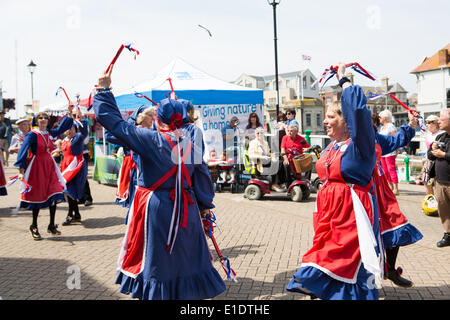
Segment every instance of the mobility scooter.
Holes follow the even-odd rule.
[[[258,172],[258,174],[249,181],[243,196],[250,200],[259,200],[266,194],[274,193],[275,194],[285,194],[290,197],[292,201],[296,202],[305,201],[309,199],[311,191],[311,184],[308,178],[302,177],[302,173],[310,171],[312,168],[312,159],[310,155],[306,155],[302,160],[300,154],[295,150],[291,150],[290,153],[294,163],[294,159],[304,161],[305,158],[308,163],[301,171],[299,166],[293,165],[289,166],[294,179],[287,188],[287,190],[282,192],[276,192],[271,189],[272,185],[272,181],[270,181],[264,177],[264,172]],[[265,171],[263,167],[261,171]]]

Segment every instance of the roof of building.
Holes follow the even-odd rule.
[[[332,85],[330,86],[326,86],[321,89],[320,88],[319,94],[333,93],[342,92],[342,88],[337,85]],[[385,90],[383,86],[361,86],[361,87],[366,95],[368,92],[379,93],[385,93]],[[407,93],[407,91],[397,82],[393,84],[392,85],[388,84],[388,92],[395,93]]]
[[[246,75],[253,78],[259,81],[264,81],[264,77],[260,76],[250,75]]]
[[[418,66],[413,70],[409,73],[418,73],[426,71],[436,70],[442,68],[442,67],[446,68],[450,68],[450,43],[443,48],[437,52],[431,57],[426,57],[419,66]]]
[[[281,73],[280,72],[279,77],[286,78],[291,78],[295,77],[308,69],[304,69],[306,70],[293,71],[295,72]],[[270,81],[274,79],[275,77],[275,75],[269,75],[261,77],[266,81]],[[313,76],[314,78],[314,75]]]
[[[306,98],[302,100],[290,100],[286,101],[286,107],[294,107],[292,106],[299,107],[323,107],[323,104],[321,100],[320,99],[312,98]]]
[[[395,83],[391,86],[388,86],[389,93],[390,92],[394,93],[399,92],[404,93],[408,92],[398,83]]]

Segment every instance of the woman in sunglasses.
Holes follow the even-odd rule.
[[[439,121],[439,117],[435,115],[431,115],[426,118],[426,123],[427,131],[425,135],[425,142],[427,150],[429,150],[431,145],[435,140],[438,135],[445,131],[440,130],[438,122]],[[423,182],[425,186],[427,195],[434,195],[433,186],[434,179],[430,177],[430,172],[432,161],[426,157],[423,161]]]

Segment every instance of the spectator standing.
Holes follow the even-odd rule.
[[[238,138],[239,132],[237,127],[239,123],[238,117],[234,116],[230,119],[229,125],[228,123],[221,131],[223,140],[223,151],[227,150],[227,154],[229,153],[228,151],[230,151],[235,162],[237,162],[238,148]]]
[[[245,144],[246,148],[248,148],[249,142],[256,138],[255,132],[257,128],[263,127],[257,114],[258,113],[252,112],[249,116],[248,121],[248,125],[246,126],[245,133]]]
[[[441,112],[439,120],[439,129],[443,130],[444,132],[437,136],[427,153],[428,159],[434,161],[434,164],[431,169],[430,177],[435,177],[435,196],[438,203],[438,210],[444,230],[444,237],[437,243],[437,247],[441,247],[450,246],[450,109],[446,109]]]
[[[9,153],[8,151],[9,147],[9,141],[10,141],[9,137],[14,131],[8,118],[5,118],[5,111],[1,110],[3,111],[0,111],[0,152],[4,153],[3,157],[5,166],[8,167]]]
[[[12,137],[10,145],[8,149],[9,153],[18,153],[22,144],[24,141],[26,135],[27,135],[31,128],[30,127],[30,122],[27,118],[23,118],[16,121],[16,125],[18,126],[19,131]]]
[[[292,124],[297,124],[295,125],[299,126],[299,124],[297,120],[295,119],[296,113],[295,109],[291,108],[290,108],[286,110],[286,120],[285,122],[286,126],[286,130],[287,132],[287,127]]]
[[[440,130],[438,120],[439,122],[439,117],[435,115],[431,115],[426,118],[426,123],[427,131],[425,135],[425,142],[427,150],[429,150],[431,145],[435,140],[438,135],[445,131]],[[423,182],[425,186],[427,195],[434,194],[433,187],[434,183],[434,179],[430,177],[430,169],[433,162],[426,157],[423,161]]]
[[[383,169],[387,176],[389,184],[393,192],[396,196],[399,195],[398,186],[398,174],[397,176],[395,161],[397,156],[397,152],[395,151],[388,154],[383,155],[381,160]],[[379,129],[379,133],[383,135],[396,135],[397,130],[393,123],[392,114],[389,110],[382,110],[379,115],[381,126]]]

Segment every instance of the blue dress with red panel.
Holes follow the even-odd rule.
[[[79,131],[72,139],[65,138],[62,144],[63,159],[60,166],[60,169],[66,184],[66,190],[63,192],[74,200],[79,200],[83,198],[85,184],[87,177],[87,165],[84,160],[83,154],[84,140],[88,133],[88,120],[83,120],[83,122],[78,125]]]
[[[130,209],[127,227],[119,257],[116,283],[120,285],[121,292],[143,300],[176,299],[205,299],[215,297],[226,289],[223,281],[212,263],[199,211],[213,208],[214,189],[206,165],[195,163],[192,158],[195,153],[191,150],[196,147],[191,141],[190,133],[183,128],[181,138],[172,133],[163,134],[156,131],[137,127],[123,120],[111,92],[101,92],[94,96],[94,107],[96,118],[112,134],[122,140],[123,144],[139,156],[138,167],[138,183]],[[175,164],[172,151],[182,150],[182,158],[178,157]],[[175,181],[181,182],[175,189]]]
[[[47,131],[32,130],[27,134],[19,152],[15,166],[25,169],[24,180],[31,186],[31,190],[25,193],[26,186],[22,181],[20,185],[21,195],[21,200],[20,207],[27,209],[39,209],[51,206],[59,202],[65,201],[63,192],[66,186],[64,179],[57,164],[50,153],[54,150],[54,145],[49,135],[56,137],[72,127],[73,123],[73,119],[65,116],[58,128]]]
[[[398,246],[405,246],[419,241],[423,236],[419,230],[415,226],[411,224],[401,211],[397,201],[397,199],[389,185],[387,178],[383,171],[381,163],[381,156],[392,152],[400,147],[408,144],[415,135],[415,130],[405,124],[400,129],[396,136],[376,134],[376,140],[377,164],[374,171],[374,180],[377,192],[377,202],[379,210],[380,220],[380,226],[383,242],[385,248],[390,248]]]
[[[351,136],[347,141],[338,143],[332,142],[325,150],[316,164],[316,170],[320,178],[324,183],[317,195],[316,210],[313,214],[314,233],[312,248],[303,255],[301,267],[294,275],[287,287],[289,291],[304,293],[309,292],[322,299],[331,300],[369,300],[378,299],[378,293],[375,283],[375,275],[381,276],[382,268],[381,262],[382,248],[379,230],[375,192],[372,180],[373,169],[376,161],[375,148],[375,135],[372,125],[371,113],[366,107],[366,98],[360,86],[351,86],[343,91],[341,101],[343,115]]]

